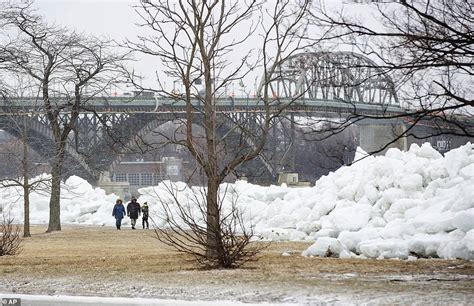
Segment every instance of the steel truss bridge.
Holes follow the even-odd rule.
[[[305,53],[296,55],[281,63],[271,79],[270,88],[273,95],[271,105],[276,109],[286,105],[282,116],[274,120],[273,127],[266,149],[259,159],[273,177],[281,170],[282,160],[275,162],[265,156],[266,152],[281,151],[280,157],[289,155],[294,141],[294,127],[291,123],[298,117],[343,118],[355,113],[376,116],[398,115],[402,113],[392,81],[368,59],[355,53],[343,52],[332,53]],[[167,122],[184,120],[186,112],[184,102],[177,96],[168,98],[156,97],[103,97],[91,99],[86,106],[89,110],[81,113],[78,122],[74,122],[74,128],[67,151],[68,158],[75,164],[80,166],[79,174],[91,181],[97,180],[102,171],[114,172],[114,168],[122,159],[124,155],[123,148],[108,136],[112,133],[119,138],[122,145],[132,146],[134,142]],[[18,133],[11,125],[12,118],[27,129],[29,134],[40,140],[30,145],[41,155],[49,156],[53,138],[47,119],[43,112],[41,99],[25,98],[0,102],[0,128],[18,137]],[[237,134],[235,126],[244,126],[249,130],[258,131],[265,109],[262,101],[256,98],[241,98],[223,97],[216,100],[216,110],[219,123],[218,132],[221,137],[230,133]],[[200,103],[197,99],[193,101],[196,123],[200,124],[202,120]],[[70,124],[67,111],[60,116],[64,124]],[[57,98],[56,102],[61,103],[65,100]]]

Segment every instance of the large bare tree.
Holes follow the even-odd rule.
[[[269,84],[279,62],[303,47],[303,38],[310,1],[297,1],[281,0],[268,3],[259,0],[241,1],[143,1],[137,10],[143,21],[143,35],[139,36],[138,41],[128,43],[132,49],[145,54],[160,57],[164,69],[163,73],[170,79],[182,84],[183,91],[179,93],[168,91],[162,80],[158,79],[159,87],[149,88],[164,96],[185,104],[185,119],[180,121],[181,127],[176,130],[183,137],[168,137],[168,141],[187,149],[195,159],[199,169],[205,176],[205,226],[205,255],[215,267],[231,267],[235,262],[228,262],[224,256],[226,243],[222,226],[223,217],[219,200],[219,187],[226,177],[232,174],[245,163],[258,157],[264,148],[275,118],[281,115],[285,108],[291,105],[293,100],[284,104],[273,97]],[[219,132],[231,118],[218,111],[218,102],[227,92],[226,88],[239,84],[256,71],[262,79],[257,97],[263,110],[258,119],[259,125],[251,124],[250,116],[245,123],[239,122],[229,123],[230,131],[222,136]],[[195,130],[195,124],[202,125],[204,131],[198,134]]]
[[[6,4],[1,14],[2,23],[8,31],[3,40],[1,53],[5,55],[7,69],[9,73],[22,75],[29,78],[33,82],[32,90],[35,94],[47,119],[53,135],[54,155],[52,162],[52,176],[49,223],[47,232],[61,230],[60,215],[60,189],[67,143],[72,131],[77,130],[76,124],[83,106],[93,97],[104,90],[114,80],[118,64],[123,60],[123,56],[114,54],[111,50],[112,46],[110,41],[82,35],[63,27],[50,25],[39,15],[34,11],[32,2],[27,1],[17,4],[13,2]]]

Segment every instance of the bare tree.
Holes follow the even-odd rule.
[[[18,137],[19,135],[18,143],[21,147],[19,156],[16,151],[12,152],[3,152],[0,154],[5,162],[19,165],[18,169],[20,173],[11,173],[9,177],[0,179],[0,188],[20,187],[22,190],[23,205],[24,210],[23,229],[23,237],[31,237],[30,228],[30,194],[33,192],[46,192],[51,188],[50,183],[50,177],[38,177],[32,181],[31,174],[35,167],[31,161],[31,156],[29,152],[29,144],[31,140],[28,134],[27,125],[23,125],[21,126],[16,126],[17,130],[16,130]]]
[[[5,212],[2,212],[2,218],[0,222],[0,256],[12,255],[16,255],[21,252],[21,247],[22,239],[20,234],[21,230],[21,226],[15,224],[13,219],[5,214]]]
[[[294,100],[284,103],[273,97],[269,84],[278,63],[303,47],[303,37],[306,26],[305,21],[309,6],[309,1],[295,1],[281,0],[268,4],[258,0],[244,1],[180,1],[172,2],[166,1],[143,1],[136,11],[142,16],[144,31],[151,31],[150,35],[138,36],[138,42],[129,42],[129,46],[136,51],[161,58],[167,76],[183,85],[183,92],[178,94],[167,90],[162,81],[158,78],[159,88],[150,88],[161,95],[185,103],[185,119],[181,120],[184,137],[171,137],[166,141],[185,147],[194,158],[206,181],[205,212],[206,240],[200,242],[204,247],[206,258],[216,263],[217,267],[229,267],[233,265],[227,261],[228,253],[222,221],[224,217],[220,208],[218,197],[220,184],[243,164],[256,158],[261,154],[274,121]],[[263,78],[257,97],[264,110],[258,118],[249,116],[240,122],[218,112],[218,99],[224,96],[227,88],[235,82],[240,83],[253,72],[258,70]],[[201,124],[204,129],[203,135],[194,132],[194,124]],[[230,129],[229,133],[219,134],[220,130],[226,128]],[[232,58],[236,50],[240,51],[240,57]],[[136,75],[131,72],[130,79],[136,79]],[[255,120],[259,121],[258,125],[252,124]],[[241,50],[246,50],[243,56]]]
[[[5,126],[9,132],[17,137],[18,141],[4,151],[0,152],[4,166],[8,164],[16,170],[9,173],[7,177],[0,179],[0,187],[4,188],[17,187],[21,187],[24,206],[23,233],[23,237],[30,237],[30,218],[29,214],[30,206],[30,193],[36,191],[45,191],[50,189],[50,181],[49,177],[38,177],[34,180],[30,179],[31,174],[37,174],[34,167],[36,167],[32,161],[30,151],[30,144],[35,141],[40,142],[41,140],[35,139],[28,131],[29,127],[27,122],[29,118],[19,105],[12,105],[13,92],[9,92],[9,94],[6,93],[2,102],[3,120],[7,122]],[[21,94],[21,89],[17,89],[16,92]]]
[[[10,165],[10,171],[7,176],[0,179],[0,187],[5,188],[16,187],[20,187],[22,191],[24,213],[23,224],[23,237],[30,237],[30,193],[34,191],[44,191],[50,189],[50,178],[38,177],[34,180],[29,179],[32,174],[38,174],[35,170],[36,166],[33,162],[30,152],[30,146],[35,140],[38,144],[42,141],[29,134],[28,117],[28,111],[21,106],[14,103],[19,100],[17,99],[25,94],[25,90],[29,88],[29,84],[24,84],[20,78],[16,80],[17,85],[14,90],[11,86],[4,85],[3,89],[3,93],[0,104],[2,107],[4,126],[8,132],[16,137],[18,140],[0,152],[2,166],[6,168]]]
[[[346,7],[330,8],[329,2],[321,1],[314,3],[312,13],[312,21],[314,25],[326,28],[328,40],[351,47],[351,49],[372,59],[373,65],[367,64],[360,68],[376,67],[385,74],[393,77],[404,110],[403,114],[371,116],[365,115],[355,109],[352,116],[341,126],[341,130],[349,124],[364,119],[374,119],[401,118],[407,122],[407,128],[397,134],[393,140],[376,152],[381,151],[401,137],[425,138],[446,133],[452,135],[474,137],[473,111],[474,101],[474,17],[472,13],[474,6],[473,1],[455,1],[443,0],[425,1],[403,0],[395,3],[382,3],[364,4],[366,10],[370,10],[370,17],[376,16],[378,23],[362,21]],[[415,127],[422,123],[433,126],[434,132],[427,134],[417,133]],[[352,86],[369,86],[368,80],[353,80]],[[351,6],[357,8],[356,3]]]
[[[52,176],[49,223],[47,232],[61,230],[60,215],[60,189],[66,149],[71,133],[77,129],[76,123],[82,109],[92,97],[103,91],[115,78],[118,63],[124,59],[123,55],[116,55],[111,50],[112,42],[91,37],[87,38],[68,29],[50,25],[32,9],[32,1],[18,4],[10,3],[2,13],[2,21],[8,29],[14,29],[18,33],[17,37],[6,36],[9,40],[2,47],[2,54],[6,54],[8,72],[15,74],[20,74],[30,78],[34,84],[34,90],[52,131],[54,146],[54,157],[52,161]]]

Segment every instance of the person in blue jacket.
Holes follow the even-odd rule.
[[[116,220],[116,224],[117,230],[120,230],[122,220],[126,214],[126,211],[121,199],[117,199],[116,204],[115,204],[113,209],[112,216],[114,216]]]

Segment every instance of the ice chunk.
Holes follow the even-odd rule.
[[[380,228],[373,228],[367,227],[355,232],[344,231],[339,234],[338,239],[344,247],[350,251],[357,253],[360,253],[358,246],[360,242],[375,239],[380,237]]]
[[[372,210],[372,206],[365,204],[361,204],[335,209],[332,213],[328,214],[332,224],[340,231],[356,231],[366,226],[368,223]]]
[[[464,232],[468,232],[474,229],[474,208],[464,211],[458,212],[452,220],[452,223],[453,227],[463,230]]]
[[[316,256],[325,257],[336,256],[340,254],[343,249],[342,245],[340,243],[337,239],[333,238],[326,237],[322,237],[317,239],[315,243],[302,253],[303,256]]]
[[[360,252],[364,255],[370,258],[396,258],[407,259],[409,254],[407,241],[400,239],[373,239],[375,240],[362,241],[359,245]]]

